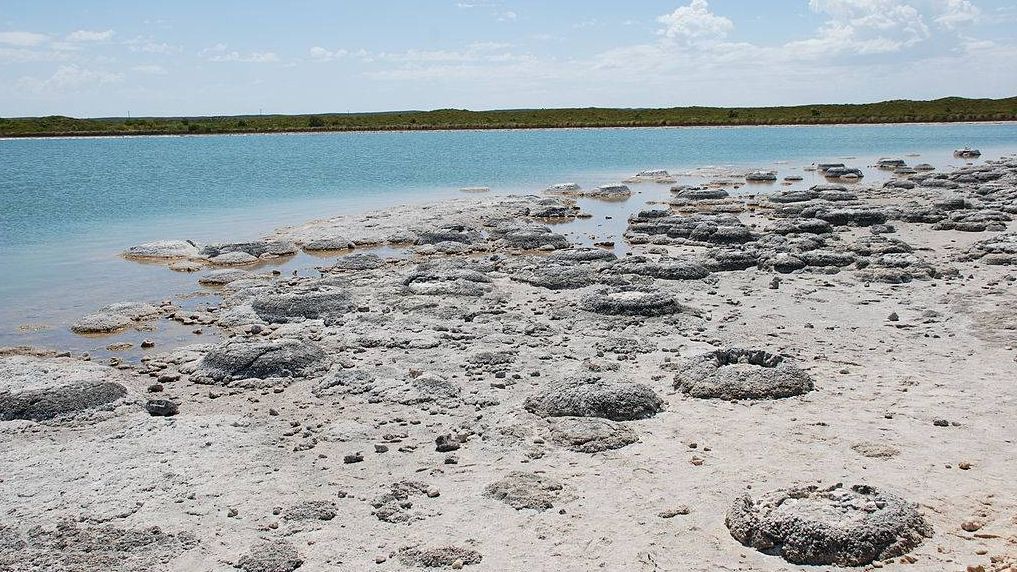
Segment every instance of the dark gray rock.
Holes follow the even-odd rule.
[[[364,253],[358,253],[338,258],[335,262],[331,269],[338,271],[361,271],[377,269],[385,265],[385,261],[376,254]]]
[[[675,297],[669,293],[657,290],[645,290],[636,288],[620,287],[621,288],[603,289],[588,295],[582,299],[581,304],[582,309],[601,314],[610,315],[651,317],[678,313],[683,309]]]
[[[309,342],[293,339],[251,340],[232,341],[216,346],[200,360],[192,380],[201,383],[214,383],[227,384],[231,381],[251,378],[260,379],[305,377],[323,372],[326,367],[326,354],[320,347]]]
[[[174,402],[168,399],[151,399],[146,402],[145,407],[146,411],[152,416],[156,416],[165,417],[177,415],[179,409],[178,405]]]
[[[347,292],[333,288],[301,289],[278,293],[261,295],[255,298],[251,304],[253,310],[261,319],[268,323],[285,323],[298,322],[309,319],[321,319],[328,325],[334,325],[342,322],[346,314],[354,310],[355,306]]]

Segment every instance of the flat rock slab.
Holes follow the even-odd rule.
[[[734,538],[743,544],[769,554],[779,556],[794,564],[813,565],[864,566],[877,560],[884,560],[905,554],[932,535],[932,529],[914,504],[894,495],[869,486],[856,485],[847,490],[839,484],[828,488],[808,486],[777,490],[754,499],[747,494],[736,500],[726,516],[726,524]]]
[[[596,453],[621,448],[637,442],[639,438],[635,430],[622,423],[601,418],[589,417],[562,417],[555,420],[551,430],[552,442],[574,451],[584,453]]]
[[[198,539],[190,532],[168,533],[156,526],[144,528],[121,528],[113,526],[86,526],[71,520],[61,520],[53,527],[36,526],[24,532],[0,523],[0,570],[34,570],[52,572],[69,572],[98,570],[120,572],[164,569],[166,564],[181,554],[198,546]]]
[[[440,547],[424,549],[417,547],[408,547],[400,549],[398,559],[403,565],[430,568],[442,568],[451,567],[457,564],[462,565],[472,565],[479,564],[483,557],[479,552],[471,549],[455,546]]]

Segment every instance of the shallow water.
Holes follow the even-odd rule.
[[[909,163],[929,162],[942,169],[963,164],[950,153],[954,148],[968,145],[982,149],[984,160],[1017,150],[1017,124],[983,124],[725,128],[673,128],[436,132],[409,132],[77,139],[0,140],[0,301],[0,345],[34,344],[93,353],[111,342],[156,337],[162,346],[197,339],[186,329],[159,322],[158,330],[97,339],[72,336],[66,328],[73,319],[114,301],[169,299],[198,290],[195,275],[124,261],[117,254],[132,244],[158,239],[187,238],[202,241],[253,239],[283,225],[332,215],[460,196],[459,187],[490,186],[494,193],[534,193],[553,183],[572,181],[586,187],[616,182],[643,169],[663,168],[678,173],[706,166],[777,169],[780,175],[803,174],[806,180],[793,188],[815,184],[816,175],[801,171],[806,164],[835,160],[864,168],[880,156],[905,156]],[[645,183],[634,187],[634,198],[621,203],[580,202],[595,217],[559,227],[578,241],[617,240],[628,214],[668,196],[668,186]],[[279,262],[280,271],[309,272],[328,260],[302,255]],[[176,301],[190,307],[217,303],[214,295]],[[861,185],[877,184],[888,175],[869,168]],[[738,192],[768,192],[779,185],[748,185]],[[701,177],[683,176],[680,183],[695,183]]]

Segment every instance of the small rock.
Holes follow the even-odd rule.
[[[175,403],[167,399],[151,399],[146,402],[145,407],[146,411],[152,416],[172,416],[178,414],[178,405]]]
[[[151,348],[155,346],[155,342],[153,340],[149,339],[145,339],[140,344],[141,348],[145,348],[146,349]]]
[[[948,427],[950,422],[944,419],[937,419],[933,421],[933,425],[939,427]]]
[[[350,464],[362,462],[364,459],[363,454],[360,452],[351,454],[345,455],[343,460],[344,464]]]
[[[659,518],[669,519],[674,517],[678,515],[686,515],[690,514],[690,508],[686,505],[679,505],[673,508],[664,510],[658,513]]]
[[[436,452],[449,452],[457,450],[462,446],[457,439],[452,434],[445,434],[447,435],[442,435],[436,438]]]
[[[888,317],[888,321],[895,322],[899,321],[899,317],[897,313],[896,312],[892,312]]]
[[[982,522],[971,520],[970,521],[966,521],[961,524],[962,529],[967,532],[974,532],[980,529],[984,526]]]

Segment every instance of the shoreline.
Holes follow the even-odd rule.
[[[137,364],[34,350],[0,351],[0,387],[16,403],[44,404],[2,420],[0,508],[9,516],[0,530],[16,550],[1,554],[17,564],[119,569],[272,569],[283,558],[287,568],[409,570],[432,566],[478,570],[785,570],[791,565],[854,562],[895,572],[1017,565],[1011,548],[1017,535],[1014,433],[1017,396],[1013,387],[1015,334],[1013,272],[1017,265],[1017,157],[902,175],[864,166],[863,181],[839,186],[742,186],[757,192],[740,196],[709,180],[673,190],[656,173],[612,191],[567,188],[530,196],[472,196],[322,218],[276,229],[260,241],[205,245],[178,240],[136,246],[133,254],[167,267],[193,265],[192,277],[218,299],[185,308],[176,300],[116,304],[81,319],[78,328],[127,330],[132,342],[168,325],[217,333],[179,347],[154,347]],[[756,543],[753,499],[783,497],[799,490],[776,517],[818,526],[774,526],[788,541]],[[307,271],[272,273],[266,263],[323,247],[344,247]],[[845,524],[892,528],[886,534],[850,533],[851,543],[832,542],[821,531]],[[590,248],[610,220],[620,225],[625,248]],[[78,549],[83,540],[143,537],[147,543],[111,542],[108,551]],[[820,546],[804,562],[784,545]]]
[[[665,125],[648,124],[644,125],[621,124],[570,126],[543,125],[539,126],[465,126],[461,127],[431,126],[412,128],[401,126],[388,128],[364,127],[340,128],[336,129],[316,128],[273,130],[241,130],[206,133],[181,133],[155,130],[150,132],[130,131],[112,133],[106,132],[73,132],[6,134],[0,135],[0,141],[64,139],[102,139],[174,137],[266,136],[271,135],[328,135],[350,133],[398,133],[516,131],[549,131],[631,129],[731,129],[754,128],[838,127],[900,126],[911,125],[937,126],[956,125],[1017,125],[1017,118],[1008,119],[945,121],[904,121],[805,123],[699,124]]]

